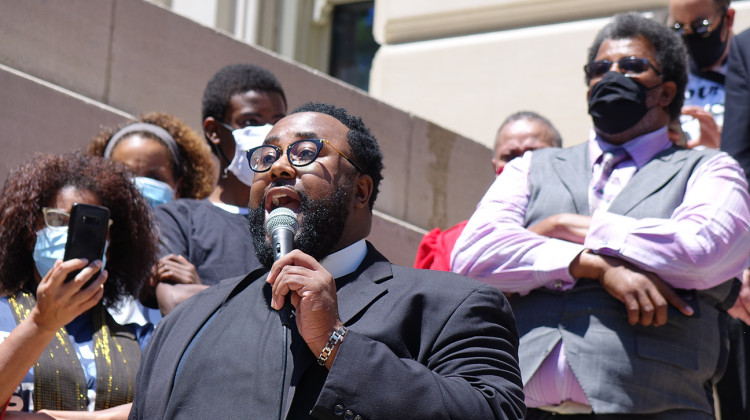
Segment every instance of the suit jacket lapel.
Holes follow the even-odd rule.
[[[367,243],[368,249],[366,257],[357,269],[353,272],[336,280],[338,288],[337,297],[340,319],[346,325],[371,303],[387,292],[387,285],[383,283],[392,276],[392,272],[390,262],[376,250],[371,244]],[[315,356],[310,351],[306,344],[297,331],[296,322],[292,322],[290,351],[294,366],[290,380],[291,380],[286,408],[287,414],[295,394],[296,388],[304,373],[317,362]]]
[[[367,243],[368,251],[364,260],[354,272],[337,280],[338,286],[337,294],[340,320],[346,325],[361,312],[366,309],[369,304],[387,292],[387,280],[393,276],[390,262],[376,250],[371,244]]]
[[[631,179],[623,189],[613,201],[609,209],[610,212],[620,214],[626,214],[644,200],[665,186],[679,171],[683,166],[686,158],[684,154],[678,154],[674,152],[676,148],[672,146],[660,152],[635,173]]]
[[[556,157],[551,163],[560,180],[572,198],[577,214],[586,215],[590,214],[588,198],[588,186],[591,180],[591,165],[589,161],[588,150],[588,142],[579,146],[560,150]],[[587,188],[580,188],[581,184]]]

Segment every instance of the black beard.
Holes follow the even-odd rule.
[[[349,214],[348,206],[350,201],[351,185],[345,184],[338,187],[333,195],[323,199],[311,200],[304,194],[298,191],[301,200],[300,209],[302,216],[300,228],[294,239],[294,247],[320,261],[329,255],[343,234],[346,220]],[[256,208],[250,208],[248,215],[249,228],[257,258],[263,266],[270,268],[274,261],[274,251],[265,228],[265,210],[262,205]]]

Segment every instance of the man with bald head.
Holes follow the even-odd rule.
[[[369,233],[383,166],[378,144],[360,118],[349,115],[344,109],[324,104],[306,104],[275,124],[262,145],[246,152],[255,177],[250,191],[249,224],[261,268],[243,277],[225,281],[197,295],[164,318],[145,351],[130,418],[203,418],[430,419],[450,418],[521,419],[525,413],[516,356],[517,338],[514,319],[505,297],[496,289],[452,273],[439,273],[394,266],[364,239]],[[279,256],[265,225],[278,213],[287,214],[289,226],[298,224],[291,252]]]
[[[522,155],[527,151],[550,147],[562,147],[562,140],[558,131],[549,120],[534,111],[519,111],[509,116],[501,125],[497,131],[492,162],[498,176],[505,165],[511,160]]]

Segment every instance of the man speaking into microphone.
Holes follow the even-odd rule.
[[[247,152],[255,177],[251,189],[249,223],[257,255],[264,267],[240,278],[230,279],[195,296],[162,320],[142,358],[131,418],[193,418],[442,419],[521,419],[525,413],[517,355],[518,340],[513,316],[505,297],[495,289],[453,273],[419,270],[393,265],[364,239],[369,233],[383,166],[378,144],[360,118],[351,116],[343,109],[324,104],[306,104],[278,122],[261,146]],[[271,234],[279,223],[294,233],[293,251],[286,253],[283,235]],[[291,303],[290,319],[283,328],[278,312]],[[280,220],[276,217],[294,217],[299,226]]]

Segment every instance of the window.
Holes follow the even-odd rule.
[[[369,76],[373,58],[378,46],[373,37],[374,0],[335,6],[333,13],[333,18],[330,63],[329,69],[332,76],[365,90],[369,89]]]

